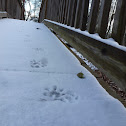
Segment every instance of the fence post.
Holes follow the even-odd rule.
[[[90,13],[88,20],[87,28],[88,32],[92,34],[96,32],[95,31],[97,20],[99,8],[100,0],[92,0],[91,8]]]
[[[77,8],[76,12],[75,21],[74,27],[76,28],[80,28],[80,23],[83,23],[81,22],[80,21],[82,10],[82,4],[83,0],[78,0],[77,4]]]
[[[118,42],[120,43],[118,44],[125,44],[123,42],[123,38],[125,33],[126,23],[126,0],[118,0],[116,11],[114,19],[114,21],[112,33],[112,37]]]
[[[112,0],[102,0],[101,3],[100,12],[98,18],[99,16],[98,21],[98,26],[97,30],[99,34],[102,38],[106,38],[106,33],[108,25],[109,14],[111,6],[111,4]]]
[[[88,17],[88,12],[89,4],[89,0],[83,0],[82,6],[82,10],[81,21],[82,22],[80,28],[80,29],[84,31],[85,29],[86,31],[86,25]]]

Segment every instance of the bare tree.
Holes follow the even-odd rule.
[[[28,5],[30,9],[27,11],[25,11],[26,17],[25,15],[26,21],[29,19],[31,19],[38,18],[39,14],[39,12],[41,5],[42,0],[23,0],[25,5],[27,4]]]
[[[33,3],[34,7],[33,12],[34,10],[34,18],[37,17],[38,14],[37,14],[40,8],[42,0],[34,0]]]

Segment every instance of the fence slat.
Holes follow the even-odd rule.
[[[61,7],[61,14],[60,21],[62,24],[63,16],[63,10],[64,0],[60,0],[62,1],[61,4],[62,2]]]
[[[42,22],[43,18],[42,16],[44,4],[45,0],[42,0],[42,2],[39,15],[39,22]],[[51,15],[50,16],[51,18]]]
[[[64,23],[65,12],[66,10],[65,11],[66,8],[66,0],[64,0],[63,3],[63,8],[62,21],[63,25]]]
[[[60,2],[59,5],[59,13],[58,18],[58,22],[61,23],[61,14],[62,4],[62,0],[58,1]]]
[[[97,33],[102,37],[100,38],[107,38],[108,27],[109,23],[111,26],[111,36],[118,42],[122,45],[126,45],[126,4],[126,0],[117,0],[114,2],[118,1],[118,4],[115,3],[115,7],[112,3],[115,1],[113,0],[48,0],[47,13],[44,18],[44,16],[42,16],[46,13],[45,10],[46,2],[43,2],[43,1],[47,1],[47,0],[43,0],[41,7],[44,9],[40,9],[40,15],[39,20],[43,20],[45,18],[58,22],[62,23],[63,24],[67,24],[67,25],[72,27],[79,28],[83,31],[85,30],[89,30],[87,31],[92,34]],[[109,22],[111,14],[111,13],[115,14],[111,24]],[[109,12],[112,11],[116,6],[117,4],[117,10],[113,12]],[[15,1],[13,0],[7,0],[12,2],[11,3],[11,4]],[[11,11],[12,7],[8,7],[10,10]],[[90,1],[90,5],[89,3]]]
[[[76,12],[75,21],[74,27],[76,28],[80,28],[80,21],[82,10],[82,4],[83,0],[78,0],[77,4],[77,8]]]
[[[73,0],[74,3],[72,9],[72,15],[71,22],[70,26],[73,27],[74,27],[75,18],[77,5],[77,0]]]
[[[95,33],[96,23],[97,23],[97,19],[99,8],[100,0],[92,0],[91,8],[90,13],[88,20],[87,28],[88,32],[92,34]]]
[[[46,19],[48,19],[50,18],[50,0],[48,0],[47,7],[47,9],[46,12],[47,10]]]
[[[81,24],[80,29],[82,30],[86,30],[86,25],[88,17],[88,10],[89,4],[89,0],[83,0],[82,7],[82,11],[81,20]]]
[[[55,12],[55,21],[58,22],[59,12],[59,6],[60,8],[59,4],[60,6],[60,0],[55,0],[55,9],[56,7]]]
[[[53,29],[55,33],[57,33],[62,38],[68,42],[72,47],[79,51],[82,55],[88,59],[104,73],[112,80],[117,84],[118,84],[119,87],[125,91],[126,91],[126,56],[126,52],[119,49],[110,45],[103,43],[99,40],[94,39],[86,35],[84,35],[68,28],[64,28],[64,27],[57,24],[46,21],[44,21],[44,25],[45,24],[49,27]],[[104,51],[105,50],[107,51]]]
[[[9,0],[5,0],[5,11],[7,11],[7,1]]]
[[[55,9],[54,4],[54,0],[51,0],[51,18],[54,22],[54,7]]]
[[[68,16],[67,19],[67,25],[69,26],[71,21],[72,15],[72,10],[73,4],[73,0],[69,0],[68,15],[66,16]]]
[[[67,20],[68,10],[69,4],[69,0],[66,0],[66,6],[65,19],[64,24],[67,24]]]
[[[65,20],[66,12],[67,11],[66,8],[67,8],[66,1],[68,0],[64,0],[64,11],[63,20],[63,24],[65,24]]]
[[[63,24],[63,20],[64,8],[64,0],[62,0],[62,10],[61,21],[62,25]]]
[[[123,41],[123,37],[125,33],[126,21],[126,0],[118,0],[116,11],[114,19],[113,29],[112,33],[112,37],[118,42],[120,43],[118,44],[125,44],[121,41]]]
[[[23,5],[22,7],[21,1],[17,0],[0,0],[0,11],[5,11],[9,14],[7,15],[11,15],[9,17],[15,18],[18,19],[24,19],[24,14],[22,13],[24,13],[23,9],[24,11]]]
[[[48,5],[47,7],[48,3],[48,0],[46,0],[45,5],[45,11],[44,18],[47,19],[47,9]]]
[[[125,31],[123,41],[122,45],[126,46],[126,25],[125,27]],[[125,21],[125,23],[126,23],[126,22]]]
[[[106,33],[108,25],[109,14],[111,6],[111,4],[112,0],[102,0],[101,3],[100,12],[98,18],[99,16],[98,21],[98,29],[97,30],[99,34],[102,38],[106,38]]]
[[[40,21],[44,20],[45,16],[45,6],[46,0],[43,0],[43,5],[41,9],[42,9],[41,14],[41,16],[42,20]]]
[[[0,11],[2,11],[2,5],[0,0]]]
[[[62,25],[64,23],[64,19],[65,7],[65,0],[63,0],[62,11]]]
[[[5,11],[5,6],[4,5],[5,1],[4,0],[0,0],[0,11]]]
[[[54,13],[55,7],[54,0],[52,0],[52,5],[51,3],[52,7],[52,19],[54,22],[55,18],[55,11]]]
[[[62,7],[62,0],[60,0],[59,11],[59,23],[61,23],[61,16],[62,12],[61,14],[62,10],[61,11]]]

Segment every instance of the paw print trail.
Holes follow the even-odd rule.
[[[34,60],[33,59],[30,63],[31,67],[33,68],[37,68],[46,67],[48,63],[48,60],[45,58],[42,59],[38,61]]]
[[[42,98],[39,100],[44,101],[57,101],[66,102],[70,102],[71,103],[76,101],[77,99],[78,101],[78,97],[79,96],[75,95],[76,94],[71,91],[65,91],[64,89],[60,88],[56,87],[58,86],[53,86],[52,89],[46,88],[45,87],[45,92],[43,94]]]

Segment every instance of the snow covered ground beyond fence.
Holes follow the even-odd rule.
[[[16,20],[10,19],[2,19],[0,22],[0,126],[126,126],[126,110],[121,103],[117,100],[108,95],[108,93],[104,90],[93,76],[86,69],[81,66],[79,62],[50,31],[42,24],[35,23]],[[77,75],[79,72],[83,72],[85,77],[84,79],[77,78]]]

